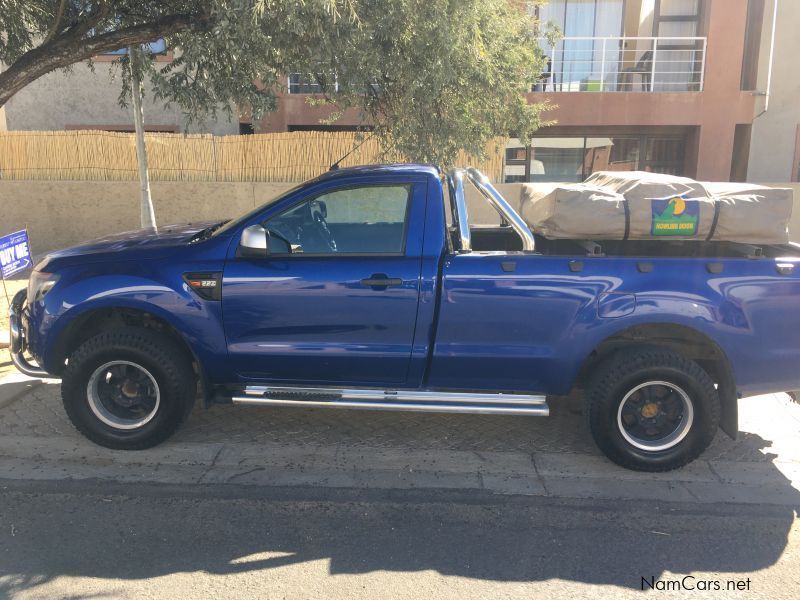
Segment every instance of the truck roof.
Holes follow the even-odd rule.
[[[394,173],[406,173],[411,172],[415,173],[428,174],[438,177],[440,173],[438,168],[429,164],[405,163],[396,163],[394,164],[384,164],[362,165],[331,170],[324,173],[317,178],[317,181],[325,181],[332,180],[353,175],[367,175],[373,173],[379,174]]]

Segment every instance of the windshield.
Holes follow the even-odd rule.
[[[271,199],[259,206],[235,219],[229,221],[212,233],[212,237],[215,237],[233,229],[239,225],[247,221],[269,206],[287,197],[295,192],[305,184],[300,184]]]

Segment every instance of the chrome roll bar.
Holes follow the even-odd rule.
[[[453,217],[458,231],[459,237],[460,252],[471,252],[471,233],[469,228],[468,211],[464,191],[464,171],[461,169],[453,169],[447,175],[449,186],[452,192],[455,206],[455,211]]]
[[[461,252],[471,252],[471,238],[469,226],[467,206],[464,191],[464,174],[477,189],[480,193],[499,214],[504,223],[508,223],[521,238],[524,252],[535,252],[535,239],[529,227],[514,209],[502,196],[491,183],[488,178],[475,168],[471,167],[465,169],[452,169],[447,175],[449,186],[452,192],[455,206],[454,220],[458,229]]]
[[[470,180],[489,203],[495,208],[502,218],[506,219],[514,230],[521,238],[523,246],[523,251],[532,252],[535,250],[535,240],[531,231],[525,222],[513,208],[492,185],[488,178],[477,169],[473,167],[469,167],[466,172]]]

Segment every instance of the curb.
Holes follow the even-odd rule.
[[[800,463],[733,463],[701,460],[682,471],[654,474],[623,471],[596,455],[565,455],[561,453],[476,453],[468,451],[418,451],[399,455],[384,448],[339,448],[326,452],[301,444],[172,443],[134,453],[107,450],[75,437],[9,436],[0,438],[0,479],[26,481],[99,481],[115,484],[127,484],[240,486],[253,489],[267,489],[301,487],[328,490],[334,489],[400,491],[447,490],[495,495],[605,500],[636,500],[650,502],[680,502],[702,505],[725,503],[759,505],[797,506],[800,501]]]

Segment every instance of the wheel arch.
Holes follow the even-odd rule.
[[[151,310],[147,308],[122,305],[96,307],[85,311],[71,319],[63,329],[57,334],[48,363],[54,366],[54,373],[59,374],[63,371],[66,360],[75,349],[90,338],[103,332],[126,327],[140,327],[155,331],[174,341],[185,353],[191,362],[201,384],[201,397],[204,404],[208,402],[210,392],[213,388],[209,382],[202,362],[191,345],[176,325],[160,314],[158,310]]]
[[[717,386],[717,390],[720,397],[722,411],[720,427],[726,434],[735,439],[738,432],[738,395],[732,366],[728,357],[719,344],[705,333],[687,325],[665,322],[653,322],[628,326],[608,336],[593,348],[583,359],[577,377],[578,386],[584,384],[588,379],[596,366],[616,352],[637,345],[656,346],[670,349],[695,361],[705,370]]]

